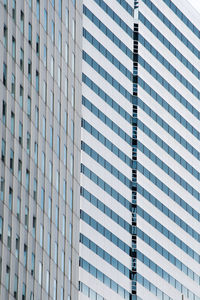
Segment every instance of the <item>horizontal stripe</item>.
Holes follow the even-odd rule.
[[[132,206],[132,204],[123,196],[114,189],[107,183],[98,176],[88,168],[85,165],[81,164],[81,173],[82,173],[96,184],[103,190],[109,194],[112,197],[129,210],[131,210]]]
[[[135,160],[134,163],[131,158],[130,158],[114,144],[108,139],[103,135],[95,128],[86,121],[87,120],[82,119],[81,122],[81,126],[89,133],[101,143],[115,155],[119,158],[126,164],[130,167],[135,169],[136,168],[136,164]]]

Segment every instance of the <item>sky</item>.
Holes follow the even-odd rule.
[[[197,8],[195,9],[199,11],[197,12],[200,12],[200,0],[187,0],[194,6],[192,7]]]

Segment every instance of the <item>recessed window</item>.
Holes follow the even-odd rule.
[[[36,36],[36,54],[39,55],[40,47],[40,38],[38,34]]]
[[[15,61],[16,58],[16,41],[14,37],[12,35],[12,56]]]
[[[3,64],[3,82],[4,86],[7,86],[7,66],[4,62]]]
[[[7,27],[8,26],[4,25],[3,34],[3,44],[6,49],[7,49],[7,38],[8,32]]]
[[[21,11],[20,16],[20,29],[22,34],[24,34],[24,15],[23,11]]]
[[[28,25],[28,41],[30,45],[32,42],[32,26],[30,22]]]
[[[12,17],[15,22],[16,20],[16,1],[14,0],[12,0]]]
[[[48,10],[44,9],[44,30],[47,31],[47,11]]]
[[[11,83],[11,94],[14,99],[15,97],[15,76],[12,72]]]

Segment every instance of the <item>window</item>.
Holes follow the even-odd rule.
[[[40,224],[40,246],[43,247],[43,225]]]
[[[47,84],[45,80],[43,82],[43,99],[44,103],[46,103],[47,95]]]
[[[69,96],[68,95],[68,80],[66,76],[65,78],[65,97]]]
[[[57,283],[56,279],[54,279],[53,290],[53,300],[56,300],[57,296]]]
[[[67,133],[68,117],[66,110],[65,113],[65,125],[64,123],[65,132]]]
[[[16,42],[14,36],[12,36],[12,56],[15,61],[16,58]]]
[[[48,215],[49,219],[51,219],[52,209],[52,200],[49,196],[48,203]]]
[[[6,279],[5,277],[6,281],[5,279],[6,290],[9,290],[10,282],[10,268],[7,264],[6,266]]]
[[[44,188],[41,188],[41,209],[44,210],[44,206],[45,194]]]
[[[69,240],[71,246],[72,243],[72,225],[70,222],[69,227]]]
[[[51,247],[51,235],[52,234],[48,233],[47,240],[47,253],[50,257]]]
[[[22,10],[20,13],[20,30],[23,35],[24,33],[24,14]]]
[[[61,20],[62,18],[62,0],[59,0],[58,13]]]
[[[29,210],[27,206],[25,206],[25,218],[24,225],[25,223],[25,228],[28,229],[28,220]]]
[[[61,69],[62,68],[58,67],[58,87],[61,87]]]
[[[15,127],[15,115],[11,110],[11,134],[14,135]]]
[[[16,1],[14,0],[12,0],[12,17],[15,22],[16,20]]]
[[[1,159],[4,163],[5,161],[5,156],[6,152],[5,154],[6,150],[6,143],[4,139],[2,139],[1,154]]]
[[[13,198],[13,190],[10,186],[9,188],[9,209],[12,210]]]
[[[57,265],[57,261],[58,249],[58,245],[56,241],[54,244],[54,261]]]
[[[18,160],[18,180],[21,184],[22,176],[22,164],[21,160]]]
[[[64,178],[63,183],[63,200],[66,201],[66,182]]]
[[[27,132],[27,152],[29,156],[30,154],[30,143],[31,137],[29,132]]]
[[[65,288],[61,287],[61,298],[59,299],[64,300],[64,289]]]
[[[58,170],[56,172],[56,188],[57,192],[59,192],[60,182],[60,174]]]
[[[69,23],[69,12],[68,8],[66,8],[65,13],[65,24],[67,29],[68,29]]]
[[[63,220],[62,233],[65,238],[65,232],[66,228],[65,230],[66,226],[66,218],[64,214],[63,216]]]
[[[39,262],[39,277],[38,275],[39,284],[42,285],[42,264],[43,263]]]
[[[71,121],[71,138],[73,142],[74,140],[74,123],[72,119]]]
[[[65,167],[67,164],[67,148],[65,144],[64,146],[64,154],[63,155],[64,157],[63,158]]]
[[[62,251],[61,256],[61,271],[64,272],[65,266],[65,253],[66,252]]]
[[[4,7],[7,11],[7,0],[2,1],[4,2]]]
[[[55,217],[55,224],[58,229],[59,217],[59,209],[57,205],[56,204]]]
[[[73,190],[74,189],[70,188],[70,201],[69,206],[70,204],[70,209],[74,208],[73,207]]]
[[[14,99],[15,97],[15,77],[13,73],[12,72],[11,85],[11,94]]]
[[[40,0],[37,0],[36,3],[36,15],[38,22],[40,19]]]
[[[3,219],[4,218],[0,217],[0,241],[4,240],[3,239]]]
[[[20,48],[20,68],[23,72],[24,70],[24,52],[22,48]]]
[[[24,267],[27,267],[27,246],[28,245],[24,244]]]
[[[54,59],[52,55],[51,57],[51,62],[50,67],[50,71],[52,78],[54,75]]]
[[[72,39],[75,40],[75,37],[76,25],[74,18],[72,21]]]
[[[27,114],[28,118],[31,118],[31,99],[29,95],[27,98]]]
[[[32,77],[32,63],[30,59],[28,59],[28,79],[31,83]]]
[[[44,30],[47,31],[47,11],[48,10],[44,9]]]
[[[37,106],[35,106],[35,127],[38,128],[39,124],[39,110]]]
[[[4,25],[3,34],[3,44],[6,49],[7,49],[7,38],[8,32],[7,27],[8,26]]]
[[[14,160],[14,152],[12,148],[10,148],[10,170],[13,174]]]
[[[36,54],[39,55],[40,47],[40,38],[38,34],[36,36]]]
[[[60,138],[61,137],[57,136],[57,155],[59,159],[60,157]]]
[[[50,274],[48,270],[46,272],[46,292],[49,293],[49,284]]]
[[[35,272],[35,257],[34,253],[32,253],[31,262],[31,275],[34,276]]]
[[[70,281],[71,279],[71,259],[69,258],[68,272],[68,277]]]
[[[51,184],[52,182],[52,170],[53,166],[52,168],[52,163],[53,162],[49,161],[49,180]]]
[[[59,30],[58,37],[58,49],[61,54],[62,52],[62,35],[60,31]]]
[[[44,56],[43,60],[45,68],[47,65],[47,48],[45,44],[44,46]]]
[[[74,74],[75,70],[75,53],[72,53],[72,71]]]
[[[17,299],[18,291],[18,277],[15,273],[14,282],[14,298]]]
[[[39,92],[39,73],[37,69],[36,72],[36,91]]]
[[[10,226],[8,224],[8,229],[7,242],[7,247],[10,251],[11,249],[11,238],[12,230]]]
[[[4,199],[5,187],[5,181],[3,177],[1,177],[0,184],[0,199],[3,203]]]
[[[53,43],[55,40],[55,24],[53,20],[52,19],[51,28],[51,37]]]
[[[68,45],[69,44],[65,43],[65,62],[68,63],[68,51],[69,53]]]
[[[7,66],[4,62],[3,64],[3,83],[6,87],[7,85]]]
[[[31,23],[29,23],[28,28],[28,41],[30,45],[32,42],[32,27]]]
[[[51,90],[50,93],[50,109],[52,113],[54,110],[54,94]]]
[[[20,220],[21,212],[21,200],[18,196],[17,199],[17,214],[16,212],[17,216],[17,219]]]
[[[72,86],[71,95],[71,101],[72,107],[74,107],[75,99],[75,91],[74,86]]]
[[[21,122],[19,122],[19,144],[22,145],[23,139],[22,140],[23,134],[23,126]]]
[[[50,147],[53,148],[53,129],[51,125],[50,127],[50,138],[49,143],[50,141]]]
[[[61,104],[58,100],[57,105],[57,115],[58,121],[60,124],[61,120]]]
[[[23,108],[23,88],[20,84],[20,92],[19,103],[21,108]]]
[[[73,175],[74,169],[74,157],[71,153],[70,158],[70,171],[71,175]]]
[[[42,124],[42,133],[44,139],[46,136],[46,120],[44,116],[43,115]]]
[[[33,236],[35,239],[36,229],[36,218],[37,217],[33,216],[33,230],[32,228],[33,232],[32,230]]]
[[[26,300],[26,285],[27,284],[23,283],[22,288],[22,300]]]
[[[29,6],[31,9],[32,7],[32,0],[28,0]]]
[[[34,178],[33,191],[33,198],[36,202],[37,198],[37,182],[36,178]]]
[[[2,120],[4,125],[6,125],[6,114],[7,106],[5,101],[3,99],[2,108]]]
[[[19,253],[20,239],[18,235],[16,235],[16,244],[15,255],[18,260],[19,257]]]

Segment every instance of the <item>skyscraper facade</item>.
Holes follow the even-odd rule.
[[[199,90],[200,68],[200,25],[199,16],[186,0],[138,0],[132,1],[84,0],[83,5],[83,50],[81,156],[80,247],[80,299],[164,299],[169,300],[200,299],[200,277],[199,266],[200,258],[199,203],[200,197],[199,178],[200,170],[199,161],[200,115],[199,106],[200,94]]]
[[[79,299],[108,300],[112,299],[165,300],[200,300],[200,245],[200,232],[199,228],[200,214],[200,165],[200,130],[199,88],[200,70],[200,24],[199,15],[186,0],[82,0],[36,0],[16,1],[0,0],[0,58],[0,214],[0,299],[31,299],[74,300]]]
[[[72,269],[72,265],[78,266],[79,231],[80,165],[81,64],[81,35],[82,5],[81,1],[43,1],[39,0],[17,1],[0,0],[0,60],[0,146],[1,150],[0,173],[0,299],[78,299],[78,267]]]

